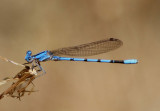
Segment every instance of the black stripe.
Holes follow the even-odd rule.
[[[86,58],[83,60],[87,62],[87,59]]]
[[[70,58],[70,61],[74,61],[74,58]]]
[[[101,62],[101,59],[98,59],[97,62]]]
[[[124,61],[122,60],[114,60],[115,63],[124,63]]]

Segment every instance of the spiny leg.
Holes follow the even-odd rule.
[[[39,70],[36,71],[41,72],[43,72],[41,74],[36,77],[36,78],[42,76],[46,74],[45,70],[42,68],[39,62],[37,62],[36,65],[38,66]]]

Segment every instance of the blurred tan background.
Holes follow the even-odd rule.
[[[80,111],[160,111],[160,62],[160,54],[159,50],[160,46],[160,9],[158,0],[78,0],[1,0],[0,3],[0,56],[3,56],[20,63],[25,63],[24,57],[27,50],[32,50],[34,54],[44,50],[50,50],[94,41],[110,37],[121,39],[124,43],[124,46],[115,51],[104,54],[91,57],[89,58],[118,59],[130,59],[134,58],[139,60],[139,64],[134,65],[112,64],[77,62],[46,62],[42,64],[47,73],[46,75],[35,80],[34,83],[38,92],[27,95],[22,98],[22,101],[8,97],[5,98],[0,101],[0,111]],[[22,69],[22,68],[0,60],[0,78],[2,79],[8,76],[12,77],[13,76]],[[2,92],[6,87],[1,85],[0,92]]]

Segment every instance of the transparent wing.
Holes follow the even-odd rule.
[[[121,40],[113,38],[109,38],[102,40],[89,43],[76,46],[68,47],[55,50],[49,52],[52,52],[49,54],[53,55],[58,56],[64,55],[71,56],[90,56],[99,54],[108,52],[116,49],[120,47],[121,45],[122,47],[123,42]]]

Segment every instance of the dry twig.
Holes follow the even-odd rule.
[[[13,82],[11,86],[0,95],[0,99],[1,99],[6,95],[10,96],[11,97],[15,97],[19,99],[19,101],[21,97],[24,96],[24,95],[27,91],[29,96],[31,92],[36,92],[32,89],[34,88],[34,84],[32,82],[37,76],[37,70],[33,68],[31,68],[28,66],[17,63],[6,58],[0,56],[0,59],[5,60],[3,61],[9,62],[16,65],[24,67],[26,67],[18,73],[15,77],[11,78],[7,77],[0,82],[0,85],[2,85],[8,82],[8,81],[15,80],[17,81],[15,82]],[[33,85],[31,89],[32,90],[26,90],[26,88],[31,84]]]

